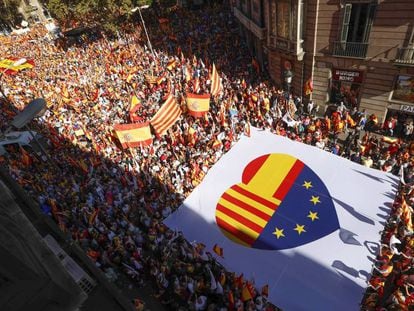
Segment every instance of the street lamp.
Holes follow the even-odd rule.
[[[141,13],[141,9],[145,9],[149,8],[149,5],[145,5],[143,6],[138,6],[132,9],[131,10],[132,13],[134,13],[137,11],[139,12],[140,18],[143,25],[143,26],[146,36],[149,48],[155,60],[155,54],[152,47],[146,27],[144,20]]]
[[[284,72],[284,79],[287,93],[289,97],[291,85],[293,77],[294,76],[292,71],[290,69],[286,69]]]

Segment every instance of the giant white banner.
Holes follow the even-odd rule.
[[[254,281],[258,289],[267,284],[269,288],[269,301],[285,310],[358,310],[379,246],[380,234],[394,197],[398,181],[395,176],[361,166],[350,161],[313,147],[264,131],[252,128],[251,137],[244,137],[212,167],[202,182],[185,201],[179,209],[165,220],[165,224],[174,230],[182,231],[187,240],[203,243],[211,250],[216,243],[224,249],[224,256],[216,259],[229,271],[244,275],[245,279]]]

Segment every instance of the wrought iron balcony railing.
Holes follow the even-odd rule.
[[[333,46],[333,50],[332,54],[335,56],[345,57],[358,58],[365,58],[367,53],[368,47],[368,43],[354,42],[334,42]]]
[[[414,47],[406,48],[408,47],[404,48],[399,48],[397,54],[397,56],[395,60],[395,63],[406,64],[414,65]]]

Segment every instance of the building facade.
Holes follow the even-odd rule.
[[[285,87],[289,84],[295,94],[302,95],[307,101],[311,99],[322,106],[343,101],[347,106],[366,110],[368,114],[375,113],[382,121],[389,115],[396,115],[403,119],[414,115],[414,1],[410,0],[234,0],[233,11],[247,40],[250,49],[262,66],[266,66],[273,80],[278,84]],[[305,86],[311,81],[313,85],[313,93]]]

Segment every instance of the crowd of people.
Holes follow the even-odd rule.
[[[325,117],[317,116],[316,105],[305,103],[302,98],[282,91],[254,66],[247,48],[239,37],[237,25],[228,7],[213,5],[194,12],[180,8],[148,10],[146,23],[153,45],[149,45],[140,24],[128,24],[114,36],[108,36],[97,30],[76,37],[73,42],[52,40],[40,24],[18,38],[18,42],[1,37],[0,56],[33,59],[36,67],[10,75],[3,75],[3,94],[1,116],[1,130],[6,130],[13,116],[34,98],[46,98],[48,110],[32,127],[50,140],[48,160],[12,146],[0,159],[15,179],[37,200],[42,211],[54,218],[61,230],[73,238],[110,280],[115,281],[120,273],[126,273],[136,285],[150,281],[158,298],[166,307],[175,310],[278,310],[267,301],[267,292],[249,286],[249,298],[243,293],[252,281],[227,271],[215,261],[213,252],[200,243],[188,243],[180,232],[171,231],[161,221],[174,211],[200,182],[209,169],[243,135],[248,135],[251,125],[325,150],[366,166],[402,175],[405,185],[394,205],[383,235],[383,244],[362,308],[370,311],[397,305],[403,311],[412,305],[410,272],[411,268],[412,232],[410,206],[414,198],[410,186],[414,182],[413,151],[408,140],[381,137],[365,130],[374,117],[356,109],[350,110],[342,105]],[[164,136],[156,137],[150,146],[122,149],[113,130],[115,124],[131,123],[130,102],[134,95],[140,103],[134,114],[135,123],[147,121],[157,112],[169,94],[173,95],[183,112],[179,119]],[[220,72],[222,87],[220,94],[211,100],[209,112],[203,118],[195,118],[186,113],[185,93],[208,93],[211,85],[211,69],[213,62]],[[343,143],[340,136],[347,132],[347,137]]]

